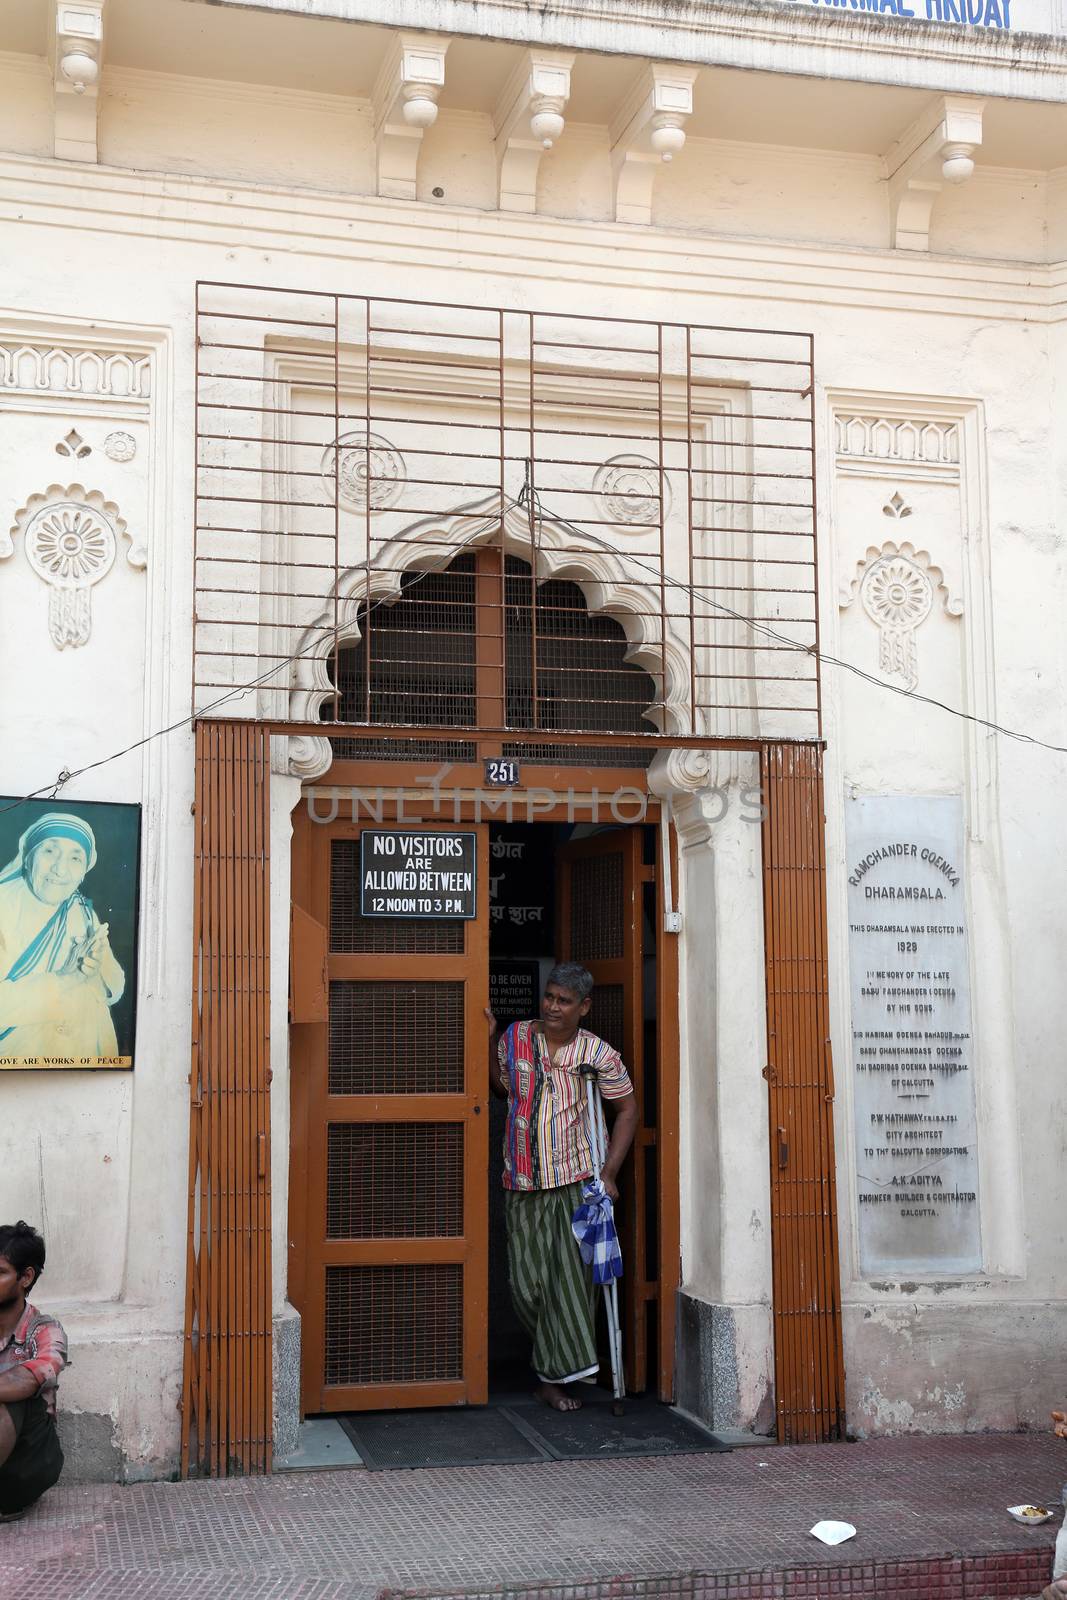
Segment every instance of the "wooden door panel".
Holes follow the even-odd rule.
[[[293,1089],[306,1144],[302,1282],[303,1409],[310,1412],[484,1402],[486,1395],[487,1223],[482,1195],[487,1156],[487,1037],[482,1008],[488,1003],[487,827],[471,829],[477,837],[478,920],[464,923],[364,918],[359,914],[359,825],[333,824],[307,829],[311,913],[328,928],[326,1024],[296,1031],[310,1035],[298,1053],[305,1081]]]

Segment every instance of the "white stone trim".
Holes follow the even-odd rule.
[[[151,355],[136,351],[76,344],[69,340],[24,342],[7,335],[0,340],[0,396],[12,395],[37,397],[44,395],[76,396],[80,402],[85,399],[118,400],[124,408],[147,406],[151,392]]]
[[[673,293],[751,295],[786,306],[789,327],[798,325],[808,304],[846,305],[1038,323],[1067,313],[1067,262],[1051,266],[960,257],[921,256],[874,248],[785,245],[718,234],[684,234],[660,226],[643,229],[515,214],[265,186],[96,166],[69,167],[32,157],[0,156],[0,199],[29,222],[113,236],[146,237],[157,243],[235,243],[268,252],[278,250],[290,255],[294,282],[320,283],[317,271],[323,259],[345,266],[365,266],[378,275],[370,292],[379,293],[394,265],[455,269],[462,263],[475,281],[497,274],[514,286],[543,282],[558,299],[561,283],[617,285],[662,296]],[[525,307],[528,289],[516,287],[508,299]]]

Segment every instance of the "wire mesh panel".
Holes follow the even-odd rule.
[[[625,996],[624,985],[600,982],[594,989],[591,1008],[587,1020],[583,1025],[606,1041],[622,1054],[628,1049],[625,1025]]]
[[[463,1267],[457,1264],[326,1268],[325,1345],[325,1381],[328,1386],[414,1383],[460,1379],[463,1372]]]
[[[378,728],[410,758],[449,742],[468,754],[454,731],[552,736],[556,748],[583,732],[631,748],[663,739],[810,738],[819,734],[812,342],[806,334],[504,310],[205,283],[198,286],[194,705],[248,718]]]
[[[332,980],[329,987],[329,1038],[328,1093],[333,1094],[429,1094],[462,1093],[464,1086],[464,986],[462,982],[362,981]]]
[[[343,1123],[330,1125],[327,1130],[326,1235],[330,1239],[456,1237],[463,1233],[463,1126],[457,1123]]]
[[[618,958],[624,954],[627,923],[624,913],[624,860],[621,851],[575,859],[571,864],[570,959],[584,961]]]

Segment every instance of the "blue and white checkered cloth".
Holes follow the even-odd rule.
[[[572,1229],[578,1243],[582,1261],[591,1266],[594,1284],[603,1285],[621,1277],[623,1272],[622,1256],[614,1223],[612,1202],[600,1180],[590,1180],[583,1185],[583,1202],[576,1207],[572,1219]]]

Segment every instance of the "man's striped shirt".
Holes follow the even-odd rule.
[[[605,1100],[620,1100],[632,1092],[633,1085],[617,1051],[595,1035],[582,1029],[551,1058],[539,1022],[525,1021],[512,1024],[498,1042],[498,1059],[508,1078],[508,1106],[504,1145],[503,1186],[513,1191],[560,1188],[591,1176],[593,1168],[587,1109],[587,1092],[582,1067],[593,1066],[600,1092]]]

